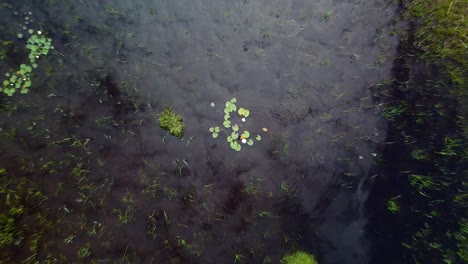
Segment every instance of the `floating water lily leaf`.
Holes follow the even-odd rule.
[[[240,135],[236,132],[232,132],[231,136],[233,139],[237,139],[239,136]]]
[[[257,141],[260,141],[261,140],[261,136],[259,135],[257,135],[256,138]]]
[[[225,106],[228,110],[231,106],[233,104],[229,101],[228,100],[225,104]]]
[[[238,113],[239,115],[243,116],[245,109],[243,108],[239,108]]]
[[[235,150],[239,152],[241,149],[241,145],[239,144],[237,144],[237,146]]]
[[[231,101],[232,103],[236,103],[237,102],[236,98],[232,98]]]
[[[238,132],[239,128],[237,124],[233,125],[235,126],[232,126],[232,130],[236,132],[237,130]]]
[[[231,141],[230,143],[230,147],[235,150],[237,148],[238,144],[236,141]]]
[[[247,142],[248,145],[251,146],[255,143],[254,142],[252,139],[249,139]]]
[[[225,120],[229,120],[230,116],[229,114],[225,114],[224,119]]]
[[[228,120],[227,120],[223,122],[224,127],[229,128],[231,126],[231,122]]]
[[[228,108],[225,108],[224,111],[225,114],[229,114],[230,112]]]
[[[8,80],[4,80],[3,83],[4,87],[5,86],[9,85],[9,81]]]
[[[212,136],[213,138],[217,138],[218,137],[218,133],[214,132],[213,132]]]
[[[16,36],[21,39],[22,37],[23,39],[23,34],[20,33]]]
[[[220,131],[220,127],[215,127],[214,130],[215,132],[219,133]]]
[[[211,102],[210,106],[213,107],[215,107],[215,103],[213,102]]]
[[[242,137],[247,139],[248,137],[249,139],[250,133],[248,131],[244,131],[242,134]]]
[[[229,136],[227,138],[227,142],[231,143],[233,139],[231,138],[233,137]]]
[[[245,110],[244,112],[244,116],[247,117],[248,117],[250,113],[249,110]]]
[[[209,130],[209,132],[214,132],[214,127],[210,127]]]

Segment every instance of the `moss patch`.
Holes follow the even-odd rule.
[[[296,252],[290,255],[287,255],[282,258],[281,261],[282,264],[318,264],[313,255],[307,253],[302,251],[296,251]]]
[[[159,115],[158,114],[159,118],[160,127],[166,130],[172,135],[176,136],[177,137],[182,137],[184,132],[184,126],[182,117],[174,112],[170,108],[166,107],[163,112],[162,111]]]

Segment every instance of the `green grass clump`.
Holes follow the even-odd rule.
[[[290,255],[285,256],[281,259],[281,263],[284,264],[318,264],[318,263],[313,255],[307,253],[302,251],[296,251],[296,252]]]
[[[444,68],[451,77],[454,83],[461,84],[465,83],[467,77],[468,63],[467,57],[468,39],[468,24],[466,18],[466,0],[441,0],[437,1],[417,0],[413,0],[408,3],[407,9],[412,19],[416,19],[417,32],[416,33],[416,46],[420,48],[423,52],[424,57]]]
[[[158,115],[159,119],[160,127],[166,130],[172,135],[176,136],[177,137],[182,137],[184,132],[184,127],[183,120],[181,116],[175,113],[169,108],[166,107],[163,112]]]

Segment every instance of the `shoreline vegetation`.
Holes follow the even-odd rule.
[[[440,0],[436,1],[414,0],[403,3],[403,15],[408,24],[408,30],[400,37],[399,54],[394,63],[394,80],[389,89],[383,92],[387,100],[383,115],[389,122],[389,131],[380,171],[381,177],[377,177],[369,201],[368,208],[373,214],[369,228],[373,238],[374,254],[372,263],[468,263],[468,226],[466,211],[468,206],[467,181],[468,150],[467,146],[468,126],[468,91],[467,87],[468,69],[467,35],[468,31],[466,0]]]

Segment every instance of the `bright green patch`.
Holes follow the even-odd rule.
[[[158,115],[159,119],[160,127],[166,130],[172,135],[176,136],[177,137],[182,137],[184,132],[184,127],[183,120],[181,116],[175,113],[169,108],[166,107],[163,112]]]
[[[281,259],[281,263],[284,264],[318,264],[313,255],[307,253],[302,251],[296,251],[296,252],[290,255],[285,256]]]

